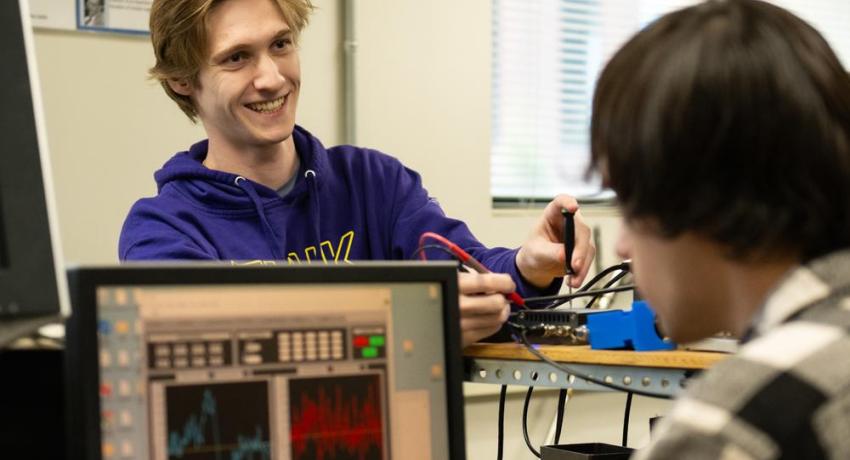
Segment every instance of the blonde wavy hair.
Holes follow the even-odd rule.
[[[197,118],[197,111],[191,99],[174,91],[167,82],[177,80],[197,84],[199,71],[207,49],[207,19],[216,6],[228,0],[154,0],[150,13],[150,34],[156,60],[155,64],[149,71],[150,78],[158,80],[168,95],[194,123]],[[272,0],[277,3],[287,23],[291,29],[293,40],[297,43],[300,33],[307,24],[310,14],[315,8],[310,0]]]

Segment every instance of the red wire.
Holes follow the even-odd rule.
[[[471,257],[468,253],[454,243],[442,236],[433,232],[424,232],[420,237],[419,242],[420,254],[421,260],[426,260],[426,254],[424,250],[424,244],[426,239],[434,239],[449,249],[462,263],[466,263]]]
[[[419,247],[420,257],[423,261],[427,259],[424,249],[425,241],[430,238],[436,240],[447,248],[463,263],[469,266],[480,273],[491,273],[491,271],[464,250],[446,238],[433,232],[425,232],[420,236],[419,243]],[[520,306],[525,307],[525,300],[514,291],[504,296],[513,303]]]

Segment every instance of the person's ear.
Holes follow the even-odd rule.
[[[191,96],[193,88],[191,83],[186,79],[168,79],[168,85],[174,92],[183,96]]]

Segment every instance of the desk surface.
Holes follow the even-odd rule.
[[[705,369],[722,360],[729,355],[723,353],[690,351],[681,350],[641,352],[622,350],[593,350],[586,346],[548,345],[541,345],[537,349],[556,362],[641,367],[683,369]],[[479,359],[495,359],[540,361],[521,344],[512,343],[480,343],[471,345],[464,350],[465,357]]]

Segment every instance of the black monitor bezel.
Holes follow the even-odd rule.
[[[6,109],[0,111],[0,214],[0,345],[41,324],[40,318],[55,320],[57,315],[67,315],[69,311],[67,289],[56,217],[51,169],[44,126],[44,121],[28,4],[28,0],[14,0],[4,3],[2,19],[3,28],[9,35],[0,48],[9,61],[0,73],[4,84],[1,92]]]
[[[288,284],[437,282],[443,287],[443,326],[445,333],[445,364],[448,436],[450,460],[465,460],[465,442],[462,351],[458,302],[457,265],[451,262],[363,262],[336,265],[312,264],[235,266],[229,263],[205,263],[131,264],[107,267],[82,267],[70,269],[68,273],[73,312],[66,322],[66,386],[68,423],[67,438],[69,458],[101,460],[101,451],[98,343],[97,345],[96,288],[107,286],[263,284],[280,282]]]

